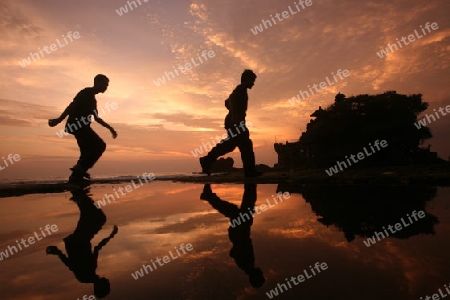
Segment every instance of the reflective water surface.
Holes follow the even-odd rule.
[[[449,188],[420,187],[344,186],[315,186],[236,184],[187,184],[155,181],[121,195],[119,189],[127,184],[105,184],[59,193],[0,198],[0,263],[0,299],[84,299],[94,295],[108,299],[269,299],[417,299],[439,293],[447,294],[445,286],[450,284],[450,261],[448,257],[450,238]],[[46,232],[46,224],[57,225],[57,232]],[[368,247],[367,239],[373,237],[376,231],[379,237]],[[111,200],[98,208],[93,204],[107,198]],[[392,234],[397,223],[401,223],[401,229]],[[34,236],[34,243],[26,242]]]

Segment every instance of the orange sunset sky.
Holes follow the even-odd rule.
[[[224,1],[202,0],[180,1],[139,0],[142,4],[120,17],[116,10],[128,4],[125,0],[69,1],[45,0],[0,0],[0,51],[1,55],[0,86],[0,158],[11,154],[20,154],[21,160],[0,171],[0,180],[67,177],[79,154],[75,139],[71,135],[60,139],[55,133],[63,128],[64,122],[51,129],[47,124],[48,118],[57,118],[79,90],[91,85],[95,74],[102,73],[110,78],[109,89],[103,94],[97,95],[98,108],[104,107],[105,103],[117,102],[117,108],[101,117],[118,131],[118,138],[114,140],[107,129],[95,124],[94,128],[107,144],[107,150],[91,172],[93,176],[136,174],[143,172],[177,172],[200,171],[198,160],[190,153],[204,142],[224,133],[223,120],[227,112],[223,102],[239,82],[241,72],[248,67],[258,75],[255,86],[249,92],[249,106],[247,120],[252,122],[251,134],[254,144],[257,163],[272,165],[278,160],[273,146],[274,142],[297,141],[310,119],[310,114],[320,106],[325,107],[333,103],[335,94],[340,91],[348,96],[380,93],[390,90],[405,94],[421,93],[430,106],[427,112],[450,104],[449,64],[450,36],[450,2],[446,0],[427,1],[407,0],[396,1],[312,0],[309,6],[255,35],[250,31],[262,21],[295,7],[293,0],[230,0]],[[450,156],[450,144],[447,136],[450,119],[448,115],[430,125],[434,138],[426,142],[445,160]],[[437,23],[438,28],[382,59],[376,52],[412,33],[428,22]],[[310,85],[318,84],[340,69],[349,71],[350,75],[294,105],[287,101]],[[213,51],[215,56],[158,87],[154,81],[179,64],[185,65],[204,50]],[[56,43],[57,39],[64,45],[23,67],[19,63],[32,53]],[[81,37],[65,44],[63,38],[69,31],[78,32]],[[242,167],[239,152],[233,152],[234,164]]]

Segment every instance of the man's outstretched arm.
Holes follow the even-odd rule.
[[[108,129],[109,129],[114,139],[117,137],[117,133],[112,126],[111,126],[102,119],[95,114],[94,113],[94,118],[99,124]]]
[[[93,253],[95,257],[98,257],[99,251],[116,235],[118,231],[118,228],[115,224],[113,228],[113,229],[110,235],[106,238],[105,238],[101,241],[100,241],[98,245],[94,247],[94,253]]]
[[[55,119],[49,119],[48,122],[49,126],[52,127],[56,126],[57,125],[61,122],[68,116],[71,111],[73,106],[73,102],[71,103],[70,103],[59,117]]]
[[[48,246],[46,250],[46,254],[48,254],[57,255],[64,264],[70,269],[70,262],[67,256],[60,250],[55,246]]]

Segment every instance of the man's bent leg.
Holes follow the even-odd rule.
[[[236,140],[233,138],[229,137],[228,140],[224,140],[220,143],[215,146],[206,156],[199,158],[202,169],[202,172],[207,174],[210,175],[210,168],[213,163],[217,160],[217,158],[233,151],[236,147]]]
[[[250,138],[249,133],[248,131],[244,133],[241,133],[237,138],[238,143],[237,145],[241,153],[241,157],[243,164],[245,173],[246,172],[253,172],[255,169],[255,156],[253,150],[253,144]]]
[[[106,148],[106,143],[91,129],[89,129],[88,138],[90,146],[89,151],[87,155],[86,164],[87,169],[86,170],[93,167],[94,165],[102,155],[104,152]]]
[[[87,170],[88,161],[89,157],[90,147],[89,135],[87,135],[85,131],[78,131],[75,135],[80,152],[80,156],[77,162],[77,164],[71,169],[75,169],[85,171]]]
[[[69,178],[69,182],[79,182],[84,181],[84,177],[90,178],[89,174],[86,172],[88,163],[90,146],[89,137],[84,131],[77,131],[74,135],[77,141],[79,148],[80,152],[80,156],[75,166],[71,168],[72,172]]]
[[[253,149],[253,144],[250,138],[249,132],[247,130],[247,132],[240,134],[237,138],[238,143],[237,145],[241,153],[241,158],[243,163],[244,171],[246,176],[253,177],[262,175],[263,174],[256,171],[255,155]]]
[[[207,157],[208,157],[214,161],[221,156],[222,156],[233,151],[237,146],[236,139],[232,138],[230,136],[228,140],[223,140],[222,143],[217,144],[207,155]]]

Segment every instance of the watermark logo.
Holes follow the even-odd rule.
[[[47,224],[44,228],[45,229],[39,228],[40,232],[40,236],[35,230],[34,235],[35,236],[28,237],[26,240],[22,238],[20,242],[16,240],[17,247],[15,246],[8,246],[6,250],[2,252],[0,252],[0,261],[2,261],[10,256],[14,255],[14,254],[19,252],[18,248],[23,251],[22,246],[26,248],[33,244],[37,241],[39,241],[46,237],[46,236],[56,232],[58,231],[58,228],[56,224],[51,225]],[[45,234],[44,229],[47,233],[47,235]],[[15,252],[12,251],[14,250]]]
[[[117,14],[120,16],[122,16],[135,8],[138,8],[138,4],[135,2],[137,1],[139,4],[139,6],[143,6],[142,2],[146,3],[150,1],[148,0],[136,0],[136,1],[127,1],[127,4],[123,6],[116,10]],[[127,9],[129,8],[130,10]]]
[[[82,300],[96,300],[95,296],[93,295],[87,296],[89,295],[84,295],[81,299]],[[77,300],[81,300],[79,299],[81,298],[77,298]]]
[[[417,39],[419,39],[425,36],[430,33],[431,33],[431,28],[432,30],[436,30],[439,28],[437,23],[435,22],[431,23],[427,22],[424,27],[420,25],[421,30],[424,35],[420,35],[416,29],[413,34],[409,34],[408,37],[403,36],[400,40],[396,38],[397,43],[391,44],[389,43],[385,49],[382,49],[376,53],[380,58],[383,58],[396,51],[403,47],[402,44],[406,46],[413,42]]]
[[[277,296],[285,291],[287,291],[292,288],[291,281],[295,286],[305,281],[305,279],[309,279],[315,276],[323,271],[328,269],[328,265],[324,262],[319,264],[319,262],[316,262],[314,266],[315,267],[310,266],[310,275],[306,269],[302,272],[304,273],[299,275],[296,277],[292,276],[290,279],[286,278],[286,284],[282,283],[282,284],[279,283],[276,288],[273,289],[268,292],[266,292],[266,295],[271,299]]]
[[[274,18],[273,14],[269,16],[269,20],[262,19],[260,24],[250,29],[253,34],[256,35],[263,32],[264,30],[269,28],[277,24],[277,19],[279,23],[280,22],[298,13],[303,10],[312,5],[312,0],[308,0],[304,1],[303,0],[299,0],[297,5],[297,2],[294,2],[295,8],[294,10],[291,6],[288,6],[288,10],[284,11],[281,13],[276,13]]]
[[[138,185],[133,181],[135,180],[131,180],[131,184],[129,184],[124,187],[119,187],[118,190],[120,193],[120,196],[118,192],[117,192],[115,188],[113,188],[116,197],[115,198],[113,194],[105,194],[103,198],[95,202],[94,204],[99,210],[102,206],[106,206],[107,202],[109,204],[122,196],[124,196],[139,188],[144,185],[143,181],[140,179],[142,179],[147,183],[150,181],[154,180],[156,178],[154,173],[144,173],[141,177],[137,176],[137,177],[139,181],[139,185]]]
[[[77,39],[81,37],[79,32],[77,31],[73,32],[69,31],[66,36],[62,35],[64,43],[61,42],[59,38],[56,41],[56,45],[55,43],[50,45],[51,46],[44,46],[42,50],[40,47],[39,47],[37,52],[30,52],[30,55],[18,63],[24,68],[34,62],[45,57],[44,50],[47,55],[58,50],[59,49],[64,47],[69,44],[69,41],[72,42]]]
[[[338,77],[342,80],[347,77],[350,76],[350,72],[346,69],[342,71],[341,72],[341,69],[338,70],[337,71],[335,75],[334,72],[331,73],[334,81],[330,81],[329,77],[327,75],[326,78],[326,83],[325,81],[321,82],[318,84],[313,84],[312,87],[308,85],[309,92],[300,90],[298,94],[287,101],[292,105],[294,105],[307,98],[315,94],[314,89],[317,93],[318,92],[328,87],[333,85],[339,81]],[[302,99],[299,98],[301,97]]]
[[[1,161],[0,163],[0,171],[4,170],[5,169],[9,166],[14,164],[14,162],[17,162],[21,160],[21,158],[19,154],[14,154],[14,155],[10,153],[10,155],[9,153],[6,160],[5,157],[2,157],[3,161],[3,167]],[[9,165],[8,163],[9,160]]]
[[[199,66],[205,62],[207,62],[209,57],[210,59],[215,57],[215,54],[213,50],[204,50],[201,55],[197,54],[197,58],[191,58],[192,65],[190,62],[187,62],[183,65],[179,64],[176,68],[174,65],[173,70],[174,72],[170,71],[166,71],[162,77],[160,77],[153,81],[158,87],[170,80],[174,79],[182,73],[184,74],[188,71],[195,67]]]
[[[436,293],[431,296],[425,296],[425,298],[421,297],[419,298],[422,300],[422,299],[427,300],[439,300],[444,298],[450,295],[450,290],[446,283],[445,285],[444,283],[444,287],[447,292],[447,294],[444,294],[441,289],[441,288],[438,289],[439,293],[439,294]]]
[[[345,169],[352,165],[351,162],[356,163],[364,159],[365,157],[370,156],[376,152],[371,143],[369,143],[369,146],[372,151],[373,152],[368,152],[365,146],[364,149],[363,147],[364,152],[359,152],[356,156],[352,154],[350,156],[350,160],[347,155],[345,157],[348,164],[348,166],[343,160],[342,162],[338,161],[336,165],[324,171],[330,176],[334,175],[332,174],[336,174],[339,172],[338,168],[338,166],[341,171],[343,171],[342,165]],[[379,143],[377,139],[374,143],[374,148],[375,146],[379,152],[381,150],[380,146],[380,144],[382,148],[384,148],[388,146],[387,140],[383,140]],[[357,157],[358,159],[354,158]]]
[[[266,204],[262,204],[258,206],[256,206],[253,210],[250,208],[248,208],[249,212],[249,214],[240,212],[239,217],[235,218],[229,222],[230,226],[233,228],[240,225],[246,221],[251,220],[251,218],[253,218],[255,213],[259,215],[260,214],[265,211],[269,208],[271,208],[279,204],[278,200],[277,202],[277,197],[281,204],[282,203],[284,198],[284,200],[289,199],[291,195],[290,194],[289,192],[278,192],[276,197],[275,198],[273,194],[272,197],[273,201],[274,199],[275,204],[272,205],[268,198],[266,200],[267,206]],[[250,213],[251,217],[249,215]]]
[[[107,102],[106,101],[104,109],[102,106],[101,110],[101,114],[96,110],[93,111],[94,114],[89,115],[86,117],[82,116],[80,119],[76,118],[76,123],[69,123],[64,127],[66,128],[62,129],[58,132],[56,132],[56,135],[60,138],[62,138],[69,135],[69,132],[72,133],[79,129],[83,127],[83,125],[81,125],[80,120],[86,127],[92,121],[92,117],[100,118],[103,117],[108,111],[108,113],[118,108],[118,106],[116,102],[112,102],[112,103]],[[105,113],[105,107],[107,111]]]
[[[181,256],[180,251],[184,254],[186,254],[186,249],[187,251],[191,251],[193,250],[193,246],[189,243],[185,245],[184,246],[184,243],[179,246],[180,250],[176,247],[174,247],[177,255],[175,257],[173,252],[169,250],[170,258],[168,254],[162,258],[157,257],[155,260],[161,268],[164,264],[167,264],[173,260],[177,259]],[[142,277],[146,274],[148,274],[148,269],[151,273],[152,272],[157,269],[157,265],[153,259],[151,259],[151,264],[147,265],[143,264],[141,269],[136,271],[130,275],[136,280],[137,280]],[[161,259],[163,262],[162,264]]]
[[[384,235],[383,232],[375,232],[375,233],[372,237],[367,239],[362,242],[368,247],[375,244],[376,242],[389,236],[388,230],[383,225],[382,229],[383,227]],[[396,223],[394,226],[390,225],[388,227],[390,233],[393,234],[412,224],[413,222],[409,214],[407,214],[408,219],[410,222],[409,224],[405,222],[403,218],[401,218],[401,223]],[[419,220],[417,216],[421,219],[425,217],[425,212],[420,210],[417,214],[415,210],[411,214],[415,221]],[[402,223],[403,225],[404,227],[402,227]],[[395,226],[395,230],[393,229]]]
[[[424,128],[427,124],[427,122],[426,122],[427,120],[429,125],[431,123],[431,119],[434,121],[432,122],[436,121],[436,119],[433,114],[428,115],[427,113],[424,118],[422,120],[418,120],[418,122],[415,122],[414,125],[415,125],[417,129],[419,129],[423,126]],[[438,110],[441,114],[442,116],[446,116],[448,112],[449,114],[450,112],[450,105],[446,105],[445,109],[447,113],[444,112],[444,108],[440,107]],[[434,108],[434,112],[438,120],[440,117],[437,111]]]
[[[203,142],[201,146],[198,148],[194,149],[194,151],[190,151],[191,153],[194,157],[198,157],[199,155],[203,155],[203,153],[209,151],[215,146],[218,144],[221,144],[226,141],[237,136],[243,132],[247,129],[252,127],[252,123],[248,121],[241,121],[239,125],[235,124],[234,125],[236,134],[233,133],[233,129],[229,128],[226,134],[225,132],[222,136],[218,135],[217,134],[215,138],[211,138],[212,144],[208,142]],[[240,128],[241,130],[238,129]]]

